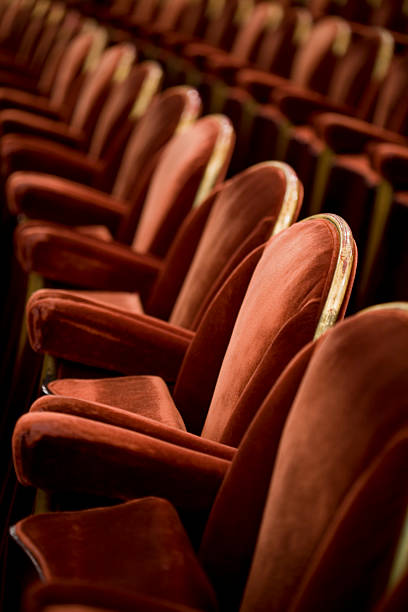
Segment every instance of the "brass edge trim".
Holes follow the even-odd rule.
[[[108,39],[108,31],[104,28],[96,27],[91,23],[86,26],[84,31],[91,31],[93,34],[93,40],[91,46],[84,63],[83,68],[83,72],[92,72],[96,67],[98,63],[103,51],[107,45]]]
[[[194,200],[192,208],[197,207],[207,196],[215,184],[221,170],[224,165],[231,146],[231,140],[235,131],[228,119],[223,115],[208,115],[218,120],[220,126],[220,130],[210,158],[208,162]]]
[[[391,184],[387,181],[383,180],[376,189],[376,193],[370,221],[368,228],[368,234],[366,250],[360,273],[360,278],[358,296],[364,299],[366,293],[369,288],[373,273],[377,256],[379,252],[392,208],[393,194],[393,189]]]
[[[323,213],[309,217],[301,222],[312,219],[325,219],[332,223],[336,228],[340,239],[340,244],[336,266],[328,294],[315,332],[314,339],[318,338],[335,324],[347,290],[353,266],[354,258],[353,237],[350,229],[346,222],[340,217],[336,215],[328,213]]]
[[[254,9],[254,4],[253,0],[238,0],[238,4],[233,18],[233,22],[239,26],[244,25],[249,18]]]
[[[312,29],[313,21],[310,13],[303,12],[297,15],[297,22],[294,31],[292,40],[296,47],[305,44],[310,34]]]
[[[404,519],[398,540],[397,547],[395,552],[393,561],[386,590],[388,592],[392,590],[396,585],[405,573],[408,567],[408,511],[407,511]],[[404,309],[408,310],[408,304],[405,304]]]
[[[181,93],[184,92],[187,97],[187,101],[175,131],[175,136],[181,133],[195,122],[199,115],[201,110],[201,99],[197,90],[191,86],[185,85],[175,87],[171,88],[172,91]]]
[[[296,174],[292,168],[284,162],[276,161],[270,161],[268,162],[263,162],[252,167],[255,168],[266,166],[279,169],[284,173],[286,182],[286,188],[280,211],[272,231],[271,236],[273,236],[291,225],[299,202],[299,187],[300,183]]]
[[[382,81],[385,77],[389,69],[393,57],[394,49],[394,39],[390,32],[381,28],[380,33],[381,42],[378,51],[373,68],[372,75],[373,80],[378,81]]]
[[[360,313],[374,311],[378,310],[395,309],[399,309],[408,311],[408,302],[401,302],[398,301],[394,302],[390,302],[373,305],[365,308],[358,312]]]
[[[37,1],[32,11],[32,16],[37,17],[43,17],[50,7],[50,0],[37,0]]]
[[[333,42],[332,47],[332,53],[338,57],[344,56],[348,48],[351,41],[351,29],[349,25],[345,22],[339,21],[338,26],[338,32]]]
[[[206,15],[210,20],[214,20],[218,18],[222,11],[225,5],[226,0],[208,0],[207,3],[206,11]]]
[[[112,81],[119,83],[125,80],[129,74],[132,66],[135,61],[137,56],[135,47],[131,44],[127,44],[119,61],[112,77]]]
[[[142,116],[146,111],[153,97],[157,92],[160,86],[163,76],[163,71],[160,65],[156,62],[150,60],[149,72],[142,84],[141,89],[134,103],[129,115],[130,119],[136,119]]]
[[[266,28],[274,31],[281,25],[284,15],[284,11],[283,7],[279,4],[271,3],[268,8],[267,15],[265,22]]]
[[[49,13],[47,17],[47,22],[50,24],[56,24],[61,23],[66,13],[66,8],[62,5],[52,5],[50,9]]]

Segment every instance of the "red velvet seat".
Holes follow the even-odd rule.
[[[173,507],[166,500],[150,497],[111,507],[75,512],[40,514],[19,521],[11,533],[34,561],[45,586],[38,586],[26,609],[35,612],[46,609],[46,604],[72,604],[116,610],[173,610],[290,610],[301,612],[315,609],[336,610],[392,610],[401,608],[379,604],[386,591],[405,517],[408,492],[404,479],[408,450],[408,423],[404,400],[407,388],[408,363],[407,358],[408,328],[407,305],[401,310],[390,304],[388,308],[362,313],[344,321],[296,356],[269,392],[243,440],[217,493],[202,537],[197,558]],[[41,414],[25,417],[26,449],[44,440],[43,456],[51,451],[48,441],[56,424],[55,416]],[[73,418],[65,417],[66,430],[74,424]],[[67,465],[58,456],[61,472]],[[201,457],[210,470],[210,458]],[[50,463],[43,465],[43,480]],[[382,343],[378,343],[378,330],[382,331]]]
[[[343,316],[351,287],[355,264],[353,242],[347,228],[340,219],[329,216],[307,220],[275,235],[266,246],[257,248],[236,269],[217,294],[208,308],[186,353],[171,397],[162,380],[154,376],[145,376],[78,382],[76,398],[73,384],[69,382],[71,397],[51,396],[39,399],[29,413],[19,420],[14,433],[14,455],[17,474],[20,482],[52,490],[87,491],[125,499],[152,493],[166,496],[184,508],[203,508],[208,506],[238,445],[272,385],[289,361],[304,345],[331,325],[337,316]],[[39,349],[46,350],[53,333],[51,327],[58,300],[48,300],[33,302],[29,316],[32,336]],[[106,328],[104,351],[110,354],[110,363],[121,360],[122,348],[109,340],[112,326]],[[71,308],[58,321],[59,329],[71,322],[69,337],[74,338],[75,312],[71,301]],[[97,402],[80,398],[86,388],[98,393]],[[136,321],[122,315],[129,339]],[[127,359],[120,369],[128,369],[132,365]],[[27,434],[37,424],[36,435]],[[92,358],[97,358],[101,351],[97,347]],[[76,461],[82,465],[79,478]],[[98,324],[94,309],[93,324]],[[65,345],[71,344],[65,334]]]
[[[72,115],[68,122],[50,119],[19,110],[5,110],[0,112],[0,128],[2,135],[2,150],[3,180],[12,172],[18,169],[25,169],[44,170],[47,166],[47,159],[43,152],[39,162],[36,154],[38,148],[42,153],[50,141],[65,144],[77,149],[88,150],[93,145],[92,136],[100,113],[115,80],[124,78],[128,74],[135,57],[134,47],[127,43],[108,48],[103,54],[97,66],[84,81],[77,98]],[[28,167],[24,168],[24,164],[28,158]],[[96,147],[92,154],[97,152]]]
[[[10,83],[10,87],[2,87],[0,91],[0,109],[19,109],[56,119],[68,121],[79,89],[83,81],[85,72],[93,71],[106,42],[106,31],[88,22],[83,23],[80,32],[78,18],[69,14],[68,24],[63,28],[62,32],[43,69],[37,83],[28,91],[20,87],[18,83]]]
[[[216,183],[224,178],[234,142],[234,133],[228,119],[220,115],[204,117],[172,140],[161,157],[141,210],[121,205],[119,212],[125,218],[128,214],[129,223],[136,223],[137,213],[141,212],[131,248],[120,244],[108,244],[99,238],[80,235],[76,231],[48,224],[31,222],[19,231],[20,260],[30,269],[33,256],[51,264],[51,248],[56,255],[52,260],[56,267],[43,272],[50,278],[55,273],[68,284],[73,276],[79,277],[79,285],[84,283],[84,275],[91,279],[115,278],[120,267],[112,268],[112,257],[107,262],[113,276],[106,269],[106,262],[98,256],[100,252],[110,252],[113,256],[113,263],[133,264],[140,259],[145,280],[155,276],[160,266],[160,259],[166,254],[179,227],[192,206],[201,202]],[[17,386],[23,390],[18,381],[22,370],[27,379],[28,375],[22,365],[14,371]],[[197,112],[197,99],[195,95],[188,106],[188,114]],[[79,266],[74,268],[75,259],[71,256],[73,244],[77,249]],[[69,246],[67,250],[68,258],[62,257],[62,247],[68,241]],[[94,286],[92,281],[86,282],[84,286]],[[35,380],[35,366],[30,367]],[[9,396],[15,396],[13,385]],[[44,246],[48,253],[43,260]],[[113,208],[104,206],[109,213]],[[41,273],[39,266],[32,266]],[[129,269],[127,265],[125,272],[125,278]],[[130,267],[133,275],[134,265]],[[153,128],[149,122],[148,129]],[[119,210],[116,204],[114,211]],[[127,168],[126,173],[133,170]],[[110,205],[111,199],[106,197]]]
[[[74,291],[66,292],[47,290],[36,294],[33,300],[45,307],[56,298],[62,307],[61,316],[64,310],[77,310],[75,327],[83,317],[88,318],[99,312],[98,318],[105,312],[98,325],[102,335],[105,324],[120,333],[111,318],[133,317],[141,333],[127,339],[128,346],[134,356],[134,372],[158,373],[168,379],[177,375],[180,360],[210,301],[234,267],[252,250],[296,220],[302,202],[302,188],[292,170],[284,164],[267,162],[243,172],[215,190],[203,204],[189,214],[176,236],[168,254],[157,267],[139,252],[132,259],[123,249],[117,249],[117,258],[109,244],[93,250],[93,258],[106,268],[99,281],[104,289],[138,289],[142,294],[102,291]],[[95,274],[96,264],[92,266],[93,272],[85,277],[81,271],[91,256],[89,251],[86,259],[76,244],[59,244],[59,249],[70,250],[71,267],[85,286],[88,279],[98,284]],[[75,343],[79,352],[58,356],[87,365],[89,357],[87,347],[94,344],[95,328],[89,337],[84,336]],[[171,341],[173,337],[185,340],[178,349]],[[56,310],[54,324],[58,327],[58,316]],[[117,337],[118,346],[124,343]],[[173,349],[182,350],[179,356]],[[118,257],[122,250],[122,260]],[[166,323],[159,318],[170,321]]]

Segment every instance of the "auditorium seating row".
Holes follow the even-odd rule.
[[[40,612],[275,610],[358,610],[392,612],[406,609],[408,601],[407,488],[404,478],[408,445],[406,403],[408,379],[407,224],[407,119],[408,51],[404,28],[406,2],[272,2],[189,0],[86,1],[2,0],[0,6],[1,255],[3,262],[0,380],[2,394],[0,515],[1,609]]]

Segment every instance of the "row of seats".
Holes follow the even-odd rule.
[[[289,73],[251,63],[251,53],[235,56],[256,29],[249,8],[241,5],[233,53],[213,51],[196,36],[208,15],[219,16],[217,3],[180,2],[65,3],[22,0],[2,3],[0,21],[2,252],[7,299],[2,303],[2,437],[1,544],[3,609],[37,612],[156,610],[277,610],[352,609],[390,612],[405,609],[407,598],[405,519],[408,497],[403,481],[408,446],[404,400],[407,382],[407,303],[378,306],[344,319],[356,276],[357,246],[347,220],[329,210],[297,221],[316,205],[304,168],[320,134],[312,131],[340,111],[349,131],[346,140],[369,142],[368,154],[386,167],[401,169],[389,156],[401,147],[399,128],[393,132],[397,144],[352,130],[380,92],[362,74],[378,73],[377,54],[388,59],[380,74],[385,79],[392,49],[385,33],[353,27],[335,16],[310,23],[311,37],[288,58]],[[253,10],[259,25],[266,13],[277,26],[300,11],[285,13],[279,5],[261,3]],[[268,134],[270,148],[290,151],[297,163],[257,158]],[[365,260],[374,261],[372,239],[362,243]],[[42,582],[21,570],[32,559]],[[321,193],[322,187],[325,155],[316,160]],[[303,118],[289,126],[285,107]],[[330,72],[338,98],[327,96]],[[274,47],[284,53],[284,37],[277,37]],[[103,26],[84,17],[85,13],[97,15]],[[136,22],[136,12],[152,11]],[[385,243],[376,225],[377,244]],[[132,14],[132,33],[124,26]],[[10,532],[26,556],[7,537]],[[180,6],[189,8],[180,22]]]
[[[400,228],[405,226],[405,184],[400,166],[405,164],[407,119],[407,40],[379,27],[363,26],[336,16],[326,16],[332,10],[287,6],[277,2],[245,3],[229,1],[207,9],[207,2],[181,1],[177,3],[152,3],[148,12],[144,3],[115,3],[98,12],[111,27],[113,39],[134,39],[144,57],[157,59],[165,67],[166,85],[189,83],[198,88],[203,100],[205,112],[223,112],[232,119],[237,135],[237,143],[230,168],[231,175],[254,163],[272,158],[284,160],[295,167],[305,187],[305,201],[301,216],[324,211],[335,211],[349,222],[359,247],[361,264],[351,305],[352,311],[380,301],[407,298],[405,287],[406,265],[401,256],[401,248],[406,237]],[[397,248],[390,236],[399,235]],[[381,144],[395,145],[391,150]]]

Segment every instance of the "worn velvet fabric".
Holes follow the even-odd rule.
[[[15,535],[21,543],[36,541],[35,557],[42,575],[46,581],[53,579],[83,579],[82,565],[91,583],[95,581],[102,586],[112,586],[154,597],[164,592],[170,601],[203,609],[214,610],[216,606],[214,594],[196,558],[188,538],[180,524],[176,511],[165,501],[155,498],[146,498],[116,507],[111,510],[103,509],[88,510],[82,513],[65,513],[63,523],[59,514],[44,514],[31,524],[28,520],[22,528],[16,527]],[[121,526],[119,530],[115,529],[106,531],[106,521],[111,516],[114,525],[119,526],[118,517]],[[45,559],[41,551],[48,542],[52,547]],[[49,555],[55,560],[52,565],[47,562]],[[71,542],[65,536],[69,533],[74,538]],[[133,556],[135,563],[128,563]],[[140,557],[140,550],[144,550],[144,555]],[[123,554],[124,547],[128,552]]]
[[[163,147],[170,140],[183,117],[192,122],[200,111],[200,99],[193,88],[172,88],[157,97],[136,127],[129,140],[111,195],[60,178],[26,172],[13,174],[7,184],[9,207],[13,213],[23,212],[29,216],[62,221],[66,224],[105,223],[119,238],[129,241],[129,236],[133,234],[148,187]],[[17,230],[15,238],[17,254],[24,269],[37,269],[30,266],[37,250],[41,252],[45,245],[49,250],[44,259],[44,265],[38,271],[46,277],[76,285],[89,286],[86,281],[81,280],[81,273],[88,264],[79,260],[77,271],[73,265],[74,253],[80,259],[82,241],[76,232],[70,232],[63,228],[23,223]],[[67,242],[67,256],[71,263],[64,266],[64,257],[59,250],[58,259],[52,255],[52,239],[58,242]],[[68,255],[71,236],[72,256]],[[48,233],[48,239],[42,240],[44,233]],[[75,270],[79,281],[75,282]],[[87,249],[86,240],[82,246]],[[104,259],[109,258],[106,252]]]
[[[130,110],[143,90],[143,85],[150,81],[151,95],[155,93],[154,85],[159,85],[160,67],[154,62],[143,62],[131,69],[128,76],[121,81],[114,83],[104,103],[91,137],[88,151],[80,151],[56,142],[34,137],[21,136],[4,137],[2,144],[2,152],[6,177],[12,174],[7,186],[8,205],[12,213],[23,212],[31,218],[43,218],[70,224],[70,210],[67,206],[63,207],[60,213],[37,193],[37,182],[30,183],[31,174],[26,175],[29,170],[60,176],[106,190],[110,188],[117,168],[120,155],[133,124],[128,118]],[[69,186],[62,184],[59,190],[56,185],[56,191],[64,190],[68,196]],[[15,173],[25,171],[23,175]]]
[[[259,102],[267,102],[273,90],[282,87],[286,87],[292,83],[302,87],[308,88],[326,95],[331,72],[338,61],[338,57],[333,51],[335,41],[343,42],[349,31],[349,26],[345,21],[336,17],[327,17],[316,23],[305,44],[300,46],[294,58],[289,79],[286,79],[275,74],[270,74],[253,68],[241,70],[237,77],[238,84],[248,90]]]
[[[294,354],[313,337],[337,261],[339,244],[337,231],[327,218],[309,220],[293,226],[271,239],[265,250],[260,247],[245,259],[216,295],[188,348],[174,391],[175,403],[189,431],[199,433],[215,388],[209,416],[204,425],[204,438],[154,422],[139,415],[136,404],[133,414],[125,411],[119,403],[121,399],[115,390],[114,408],[108,406],[111,387],[119,383],[106,380],[98,382],[88,393],[103,398],[104,404],[95,404],[80,397],[81,389],[93,382],[78,382],[70,388],[70,398],[59,396],[40,399],[31,412],[20,420],[14,435],[14,457],[19,479],[26,484],[32,483],[43,488],[65,488],[107,493],[114,486],[115,495],[125,499],[132,495],[155,491],[157,486],[179,504],[208,504],[220,481],[220,470],[226,470],[226,463],[218,464],[219,451],[214,456],[211,445],[216,443],[216,449],[237,446],[270,389]],[[129,399],[132,395],[132,385],[136,384],[139,392],[148,381],[127,379],[122,385]],[[224,419],[224,407],[216,406],[227,387],[233,391],[225,400],[229,412]],[[288,277],[300,267],[305,277],[292,285]],[[190,451],[192,439],[196,444],[207,443],[205,454]],[[170,487],[176,478],[172,456],[177,457],[177,474],[184,474],[176,487]],[[240,329],[246,322],[254,345],[248,351],[247,336]],[[128,475],[138,465],[144,477],[128,480]],[[168,396],[164,405],[155,409],[159,416],[161,411],[172,414]],[[248,324],[249,313],[254,310],[263,313]],[[230,339],[231,330],[245,290],[246,294]],[[278,297],[288,312],[285,325],[285,313],[276,307]],[[159,470],[169,470],[173,473],[162,482]],[[86,464],[78,480],[77,460]],[[161,438],[153,438],[145,427],[153,428]],[[304,247],[311,241],[306,264]],[[76,456],[74,463],[65,459],[72,453]],[[291,308],[284,298],[285,293],[291,297]],[[32,314],[41,316],[41,309],[34,309]],[[174,443],[163,442],[163,434]],[[267,310],[274,303],[276,313]],[[23,432],[36,430],[32,437]],[[194,486],[188,475],[195,474]],[[58,381],[53,384],[53,390],[58,390]],[[149,391],[149,404],[154,399]],[[120,463],[120,475],[115,473]],[[40,403],[42,415],[36,408]],[[48,317],[53,312],[47,307]]]
[[[153,307],[153,312],[162,312],[173,304],[181,285],[181,294],[170,318],[169,333],[175,327],[191,328],[203,303],[209,303],[209,295],[214,296],[213,283],[218,287],[231,269],[231,261],[236,266],[249,250],[267,237],[265,230],[273,225],[269,221],[258,229],[257,224],[268,214],[273,215],[272,220],[279,217],[282,207],[291,206],[287,222],[296,219],[302,199],[302,191],[292,170],[284,166],[264,163],[242,173],[214,192],[199,208],[192,211],[181,228],[163,264],[152,258],[142,256],[120,245],[102,243],[99,249],[94,238],[77,237],[78,250],[88,265],[84,271],[70,265],[69,244],[74,244],[67,230],[58,232],[59,241],[53,231],[43,236],[44,247],[42,255],[39,238],[44,227],[27,226],[16,234],[26,239],[17,240],[17,248],[30,248],[30,231],[34,234],[36,249],[32,252],[39,258],[34,262],[36,272],[44,272],[48,264],[49,245],[53,239],[60,255],[55,265],[52,278],[90,286],[94,288],[127,289],[143,289],[153,285],[152,297],[147,300],[147,312]],[[89,364],[93,356],[80,354],[88,344],[87,330],[92,319],[93,300],[99,309],[97,302],[103,300],[109,307],[118,305],[116,294],[86,292],[72,293],[73,301],[77,297],[84,298],[84,319],[76,323],[73,317],[70,348],[63,340],[58,329],[58,303],[63,309],[65,322],[69,316],[69,293],[63,293],[64,302],[54,301],[52,320],[45,313],[48,298],[60,295],[49,291],[32,298],[28,310],[39,307],[42,312],[41,319],[46,327],[51,323],[54,331],[50,334],[44,329],[45,334],[64,350],[60,357]],[[134,295],[121,296],[120,304],[128,304],[127,313],[130,316],[141,311],[138,302],[134,308]],[[100,324],[95,332],[90,331],[98,347],[106,336]],[[183,283],[183,278],[189,264],[195,268]],[[20,261],[29,262],[29,257],[17,249]],[[64,248],[66,235],[69,239],[68,248]],[[37,348],[41,346],[31,335]],[[141,354],[135,355],[134,360],[142,358]],[[163,371],[154,369],[156,373],[163,375]],[[46,350],[54,352],[49,344]],[[74,306],[77,317],[80,311]],[[78,351],[70,352],[77,345]],[[285,196],[288,188],[291,195]],[[235,221],[226,223],[231,217]],[[101,320],[96,314],[95,321]],[[193,254],[198,241],[198,249]],[[97,339],[100,330],[101,339]]]
[[[90,138],[103,104],[104,99],[108,94],[112,79],[123,55],[128,52],[128,44],[116,45],[105,51],[96,69],[87,76],[79,92],[72,115],[68,121],[58,121],[34,115],[28,112],[19,110],[5,110],[0,112],[0,130],[3,137],[9,133],[9,141],[12,142],[13,134],[18,133],[29,134],[50,139],[59,142],[72,142],[74,146],[81,148],[89,145]]]
[[[200,557],[218,597],[221,609],[242,610],[293,610],[305,612],[324,603],[324,608],[330,610],[361,609],[372,609],[384,595],[393,555],[404,519],[408,494],[403,478],[408,454],[408,423],[406,409],[408,319],[406,311],[393,307],[359,314],[342,322],[295,358],[269,393],[245,437],[220,488],[201,544]],[[166,544],[152,552],[152,545],[160,543],[161,523],[164,529],[171,514],[171,508],[163,501],[149,499],[114,508],[96,510],[98,516],[96,522],[89,522],[89,511],[29,517],[15,526],[16,535],[39,563],[45,578],[80,578],[96,582],[97,566],[101,564],[101,576],[105,576],[104,559],[98,560],[101,543],[108,525],[107,546],[122,539],[122,514],[133,509],[144,526],[153,508],[165,515],[147,533],[133,532],[127,535],[139,547],[136,553],[127,540],[121,550],[128,563],[125,576],[131,567],[147,557],[149,563],[160,562],[166,554]],[[27,437],[26,448],[40,435],[50,440],[55,415],[41,426],[32,413],[21,419],[17,427]],[[174,583],[167,586],[161,584],[159,596],[166,602],[172,589],[177,585],[174,603],[186,591],[195,571],[193,561],[188,569],[174,569]],[[78,533],[78,555],[72,564],[59,554],[58,540],[68,548],[74,547],[71,532],[75,526]],[[191,559],[191,549],[185,541],[178,548],[185,562]],[[241,595],[251,558],[252,562],[241,606]],[[143,504],[151,505],[143,520]],[[178,527],[172,527],[173,537],[179,537]],[[90,545],[95,538],[94,556]],[[122,573],[117,579],[117,586],[121,585]],[[383,342],[377,342],[380,329]],[[115,523],[119,535],[114,538]],[[23,419],[30,425],[23,429]],[[92,593],[92,583],[85,586]],[[111,520],[116,513],[119,521]]]

